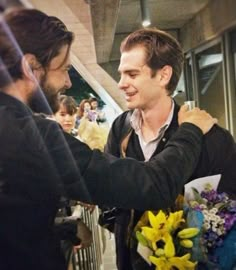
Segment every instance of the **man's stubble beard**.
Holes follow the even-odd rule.
[[[58,111],[59,109],[58,91],[54,91],[53,87],[50,86],[47,82],[47,74],[45,73],[39,80],[39,84],[38,86],[32,94],[29,100],[29,105],[32,110],[37,113],[44,113],[48,115],[51,115]]]

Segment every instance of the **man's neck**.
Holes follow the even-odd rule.
[[[14,97],[24,103],[27,104],[28,97],[27,94],[28,92],[25,87],[24,82],[18,81],[13,83],[12,83],[8,86],[3,88],[2,92],[13,97]]]
[[[141,110],[142,123],[141,127],[144,138],[148,141],[157,135],[157,131],[162,127],[167,120],[172,108],[172,101],[171,97],[167,96],[165,96],[156,103],[152,108],[144,110]]]
[[[171,97],[167,96],[166,96],[161,99],[158,100],[152,108],[149,108],[145,110],[141,110],[141,114],[144,127],[145,126],[149,126],[152,130],[152,126],[155,129],[163,125],[167,119],[170,113],[172,106],[172,101]]]

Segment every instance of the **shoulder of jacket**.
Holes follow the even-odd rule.
[[[214,125],[210,131],[205,135],[206,138],[209,137],[211,138],[212,136],[216,137],[216,136],[220,138],[229,138],[233,139],[233,138],[230,132],[226,129],[216,124],[217,125]]]
[[[127,116],[131,116],[133,111],[129,110],[127,111],[126,111],[122,113],[114,120],[113,125],[117,125],[124,122],[126,120]]]
[[[224,153],[228,155],[229,153],[233,153],[235,150],[235,141],[233,137],[229,131],[224,128],[223,128],[218,125],[214,125],[212,129],[205,135],[204,136],[205,145],[207,146],[208,151],[212,152],[212,151],[220,153],[221,158],[222,157]]]

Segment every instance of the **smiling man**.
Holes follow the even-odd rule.
[[[50,111],[47,99],[53,110],[57,108],[58,95],[72,85],[67,71],[70,66],[69,56],[73,35],[59,19],[45,14],[37,10],[16,9],[0,17],[0,174],[0,269],[9,270],[66,270],[64,259],[61,255],[59,242],[54,233],[54,219],[57,212],[60,197],[65,196],[70,199],[125,208],[136,208],[143,209],[155,207],[158,195],[160,204],[171,203],[161,199],[161,188],[164,182],[170,182],[171,186],[168,191],[173,199],[179,192],[183,184],[192,172],[199,155],[202,135],[208,131],[216,121],[204,111],[196,110],[188,113],[184,107],[180,114],[180,123],[183,123],[176,135],[167,146],[160,157],[148,164],[131,159],[119,159],[112,156],[103,154],[97,150],[92,151],[84,144],[63,131],[57,123],[34,115],[29,106],[43,106]],[[176,160],[175,165],[170,168],[166,167],[167,161]]]
[[[160,156],[168,141],[175,135],[178,128],[178,113],[180,108],[171,96],[176,88],[182,69],[184,57],[182,49],[177,40],[166,32],[156,29],[140,29],[130,34],[122,43],[120,48],[121,54],[120,64],[118,70],[120,74],[119,88],[124,93],[129,110],[120,115],[113,123],[106,146],[106,152],[118,157],[124,156],[147,162],[151,162]],[[236,198],[236,151],[234,139],[227,130],[216,125],[204,137],[201,149],[201,154],[196,166],[188,180],[215,174],[222,174],[218,190],[226,192]],[[119,270],[139,270],[154,269],[143,258],[143,254],[139,254],[132,238],[134,234],[133,229],[144,212],[137,208],[130,210],[113,208],[109,211],[106,207],[103,215],[99,216],[101,223],[114,230],[116,242],[117,264]],[[168,191],[173,185],[166,180],[160,188],[163,201],[168,202],[161,205],[159,200],[157,199],[155,210],[170,207],[170,201],[174,202],[174,197]],[[177,158],[174,162],[168,161],[169,169],[176,165]],[[157,198],[161,195],[156,193]],[[126,146],[124,151],[124,141]],[[107,216],[109,220],[105,221]]]

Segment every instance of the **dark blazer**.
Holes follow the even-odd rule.
[[[66,269],[63,257],[60,252],[59,243],[54,234],[53,228],[60,197],[64,195],[68,198],[98,204],[104,204],[126,208],[136,207],[142,209],[154,206],[156,198],[156,190],[166,181],[174,183],[178,186],[187,179],[199,155],[202,136],[201,130],[190,124],[186,124],[181,127],[180,131],[170,143],[163,155],[147,165],[134,159],[120,160],[112,156],[103,154],[99,150],[91,151],[87,146],[68,134],[64,134],[56,122],[33,115],[30,109],[18,100],[0,92],[0,226],[0,270],[61,270]],[[174,168],[170,169],[166,167],[166,160],[176,160],[177,156],[179,161]]]
[[[188,180],[189,181],[196,178],[217,174],[222,174],[218,189],[228,193],[232,198],[236,198],[236,146],[233,138],[227,130],[215,125],[203,138],[200,157]],[[152,269],[139,255],[136,251],[135,246],[131,249],[127,244],[132,230],[143,213],[143,211],[134,211],[134,213],[126,209],[111,209],[117,215],[112,220],[115,224],[109,224],[110,228],[114,228],[116,242],[117,264],[119,270],[141,270]],[[105,151],[118,157],[122,156],[120,144],[130,129],[130,123],[127,127],[127,118],[131,112],[126,111],[115,120],[110,131]],[[176,194],[181,191],[182,186],[178,184],[178,191],[176,188],[177,186],[168,181],[163,181],[159,186],[159,192],[156,193],[156,206],[153,208],[146,208],[146,210],[153,209],[165,209],[173,205],[176,198]],[[168,142],[176,133],[178,126],[178,116],[179,106],[175,103],[174,115],[171,123],[157,147],[150,160],[155,160],[163,150]],[[126,156],[142,161],[145,160],[140,146],[138,137],[131,128],[132,132],[126,150]],[[168,168],[171,169],[178,160],[178,156],[175,160],[168,160]]]

